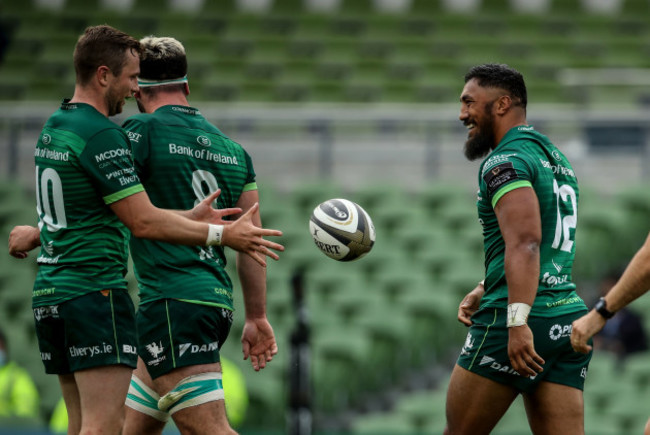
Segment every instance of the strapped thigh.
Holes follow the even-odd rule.
[[[132,374],[130,385],[126,400],[126,405],[135,410],[150,416],[162,422],[166,422],[169,418],[169,414],[158,409],[158,402],[160,397],[155,391],[150,388],[140,379],[134,374]]]
[[[160,411],[167,412],[171,415],[176,412],[182,409],[193,406],[197,406],[211,401],[224,400],[224,393],[222,383],[222,374],[217,372],[210,372],[190,376],[181,380],[172,390],[159,399],[158,406]]]

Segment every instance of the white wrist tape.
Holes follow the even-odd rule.
[[[485,284],[485,280],[482,280],[478,282],[478,285],[484,286]]]
[[[224,230],[224,225],[209,224],[209,228],[208,235],[206,241],[206,246],[215,246],[221,245],[222,238]]]
[[[522,303],[512,303],[507,306],[507,328],[526,325],[527,321],[531,308],[528,304]]]

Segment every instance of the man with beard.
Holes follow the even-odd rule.
[[[176,212],[157,208],[152,205],[135,171],[129,140],[125,132],[107,118],[121,112],[125,99],[137,91],[141,46],[134,38],[109,26],[88,27],[76,44],[73,57],[76,74],[75,92],[47,121],[38,140],[35,153],[37,210],[40,228],[24,226],[14,228],[10,234],[9,253],[23,259],[31,248],[42,246],[37,262],[39,266],[33,290],[32,302],[40,353],[46,373],[58,375],[69,418],[69,433],[121,433],[124,417],[124,405],[133,369],[137,363],[135,312],[124,278],[127,268],[129,230],[137,237],[193,246],[227,245],[245,252],[263,266],[265,255],[278,258],[269,248],[282,250],[282,246],[262,239],[266,235],[282,235],[279,231],[260,229],[253,220],[257,205],[239,219],[227,225],[222,218],[234,210],[215,210],[210,206],[219,193],[210,194],[189,212]]]
[[[488,64],[472,67],[466,75],[461,98],[460,119],[469,131],[464,153],[470,161],[487,156],[480,166],[477,208],[483,228],[486,270],[484,280],[462,300],[457,318],[469,327],[468,335],[452,374],[447,395],[447,434],[489,434],[518,395],[522,394],[532,432],[539,434],[584,434],[582,390],[591,354],[575,353],[570,344],[571,323],[587,311],[584,302],[576,293],[571,274],[575,251],[575,235],[578,199],[578,185],[574,171],[564,155],[544,136],[526,122],[527,93],[522,74],[505,65]]]

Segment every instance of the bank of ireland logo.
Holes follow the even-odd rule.
[[[197,143],[200,145],[207,147],[211,146],[211,140],[206,136],[202,135],[197,137]]]
[[[561,157],[558,151],[556,150],[555,149],[552,153],[552,157],[553,156],[555,160],[560,161],[561,161]]]
[[[50,135],[48,134],[44,134],[42,138],[42,141],[44,145],[48,145],[50,144],[52,139]]]

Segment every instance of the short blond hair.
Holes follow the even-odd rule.
[[[150,80],[165,80],[181,78],[187,76],[187,62],[185,49],[181,42],[171,37],[158,37],[151,35],[141,39],[142,53],[140,65],[140,78]]]

